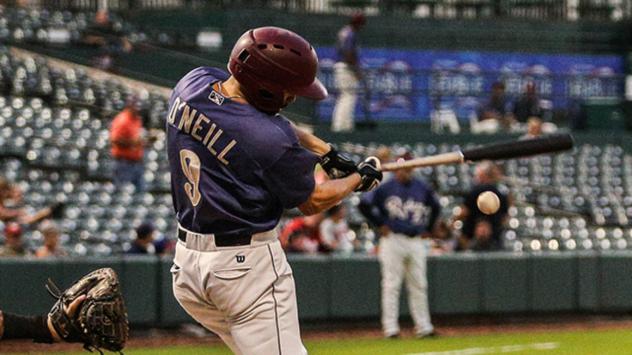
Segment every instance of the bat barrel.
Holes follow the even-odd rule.
[[[400,161],[383,164],[380,171],[391,171],[395,170],[449,164],[457,164],[469,161],[492,160],[509,159],[556,152],[571,149],[573,146],[573,139],[571,135],[567,134],[557,134],[539,138],[514,141],[487,145],[463,151],[458,151],[413,159],[405,161]]]
[[[463,154],[466,161],[495,160],[515,158],[562,151],[573,148],[573,137],[569,134],[556,134],[538,138],[506,142],[495,144],[487,145],[463,151]]]

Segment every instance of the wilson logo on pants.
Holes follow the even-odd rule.
[[[245,260],[245,255],[236,255],[235,258],[236,256],[236,261],[239,263],[243,263]]]

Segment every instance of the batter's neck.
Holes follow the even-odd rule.
[[[232,76],[225,81],[220,84],[220,90],[221,94],[228,98],[235,99],[239,98],[243,100],[236,100],[246,102],[244,98],[245,96],[242,91],[239,82]]]

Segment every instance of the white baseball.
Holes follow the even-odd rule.
[[[480,193],[477,199],[477,206],[482,213],[489,215],[493,214],[497,212],[500,206],[500,200],[498,196],[494,192],[490,191],[485,191]]]

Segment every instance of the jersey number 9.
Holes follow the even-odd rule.
[[[185,149],[181,149],[180,154],[181,166],[184,174],[189,182],[184,184],[184,189],[193,206],[197,206],[202,198],[199,190],[200,172],[200,159],[193,151]]]

